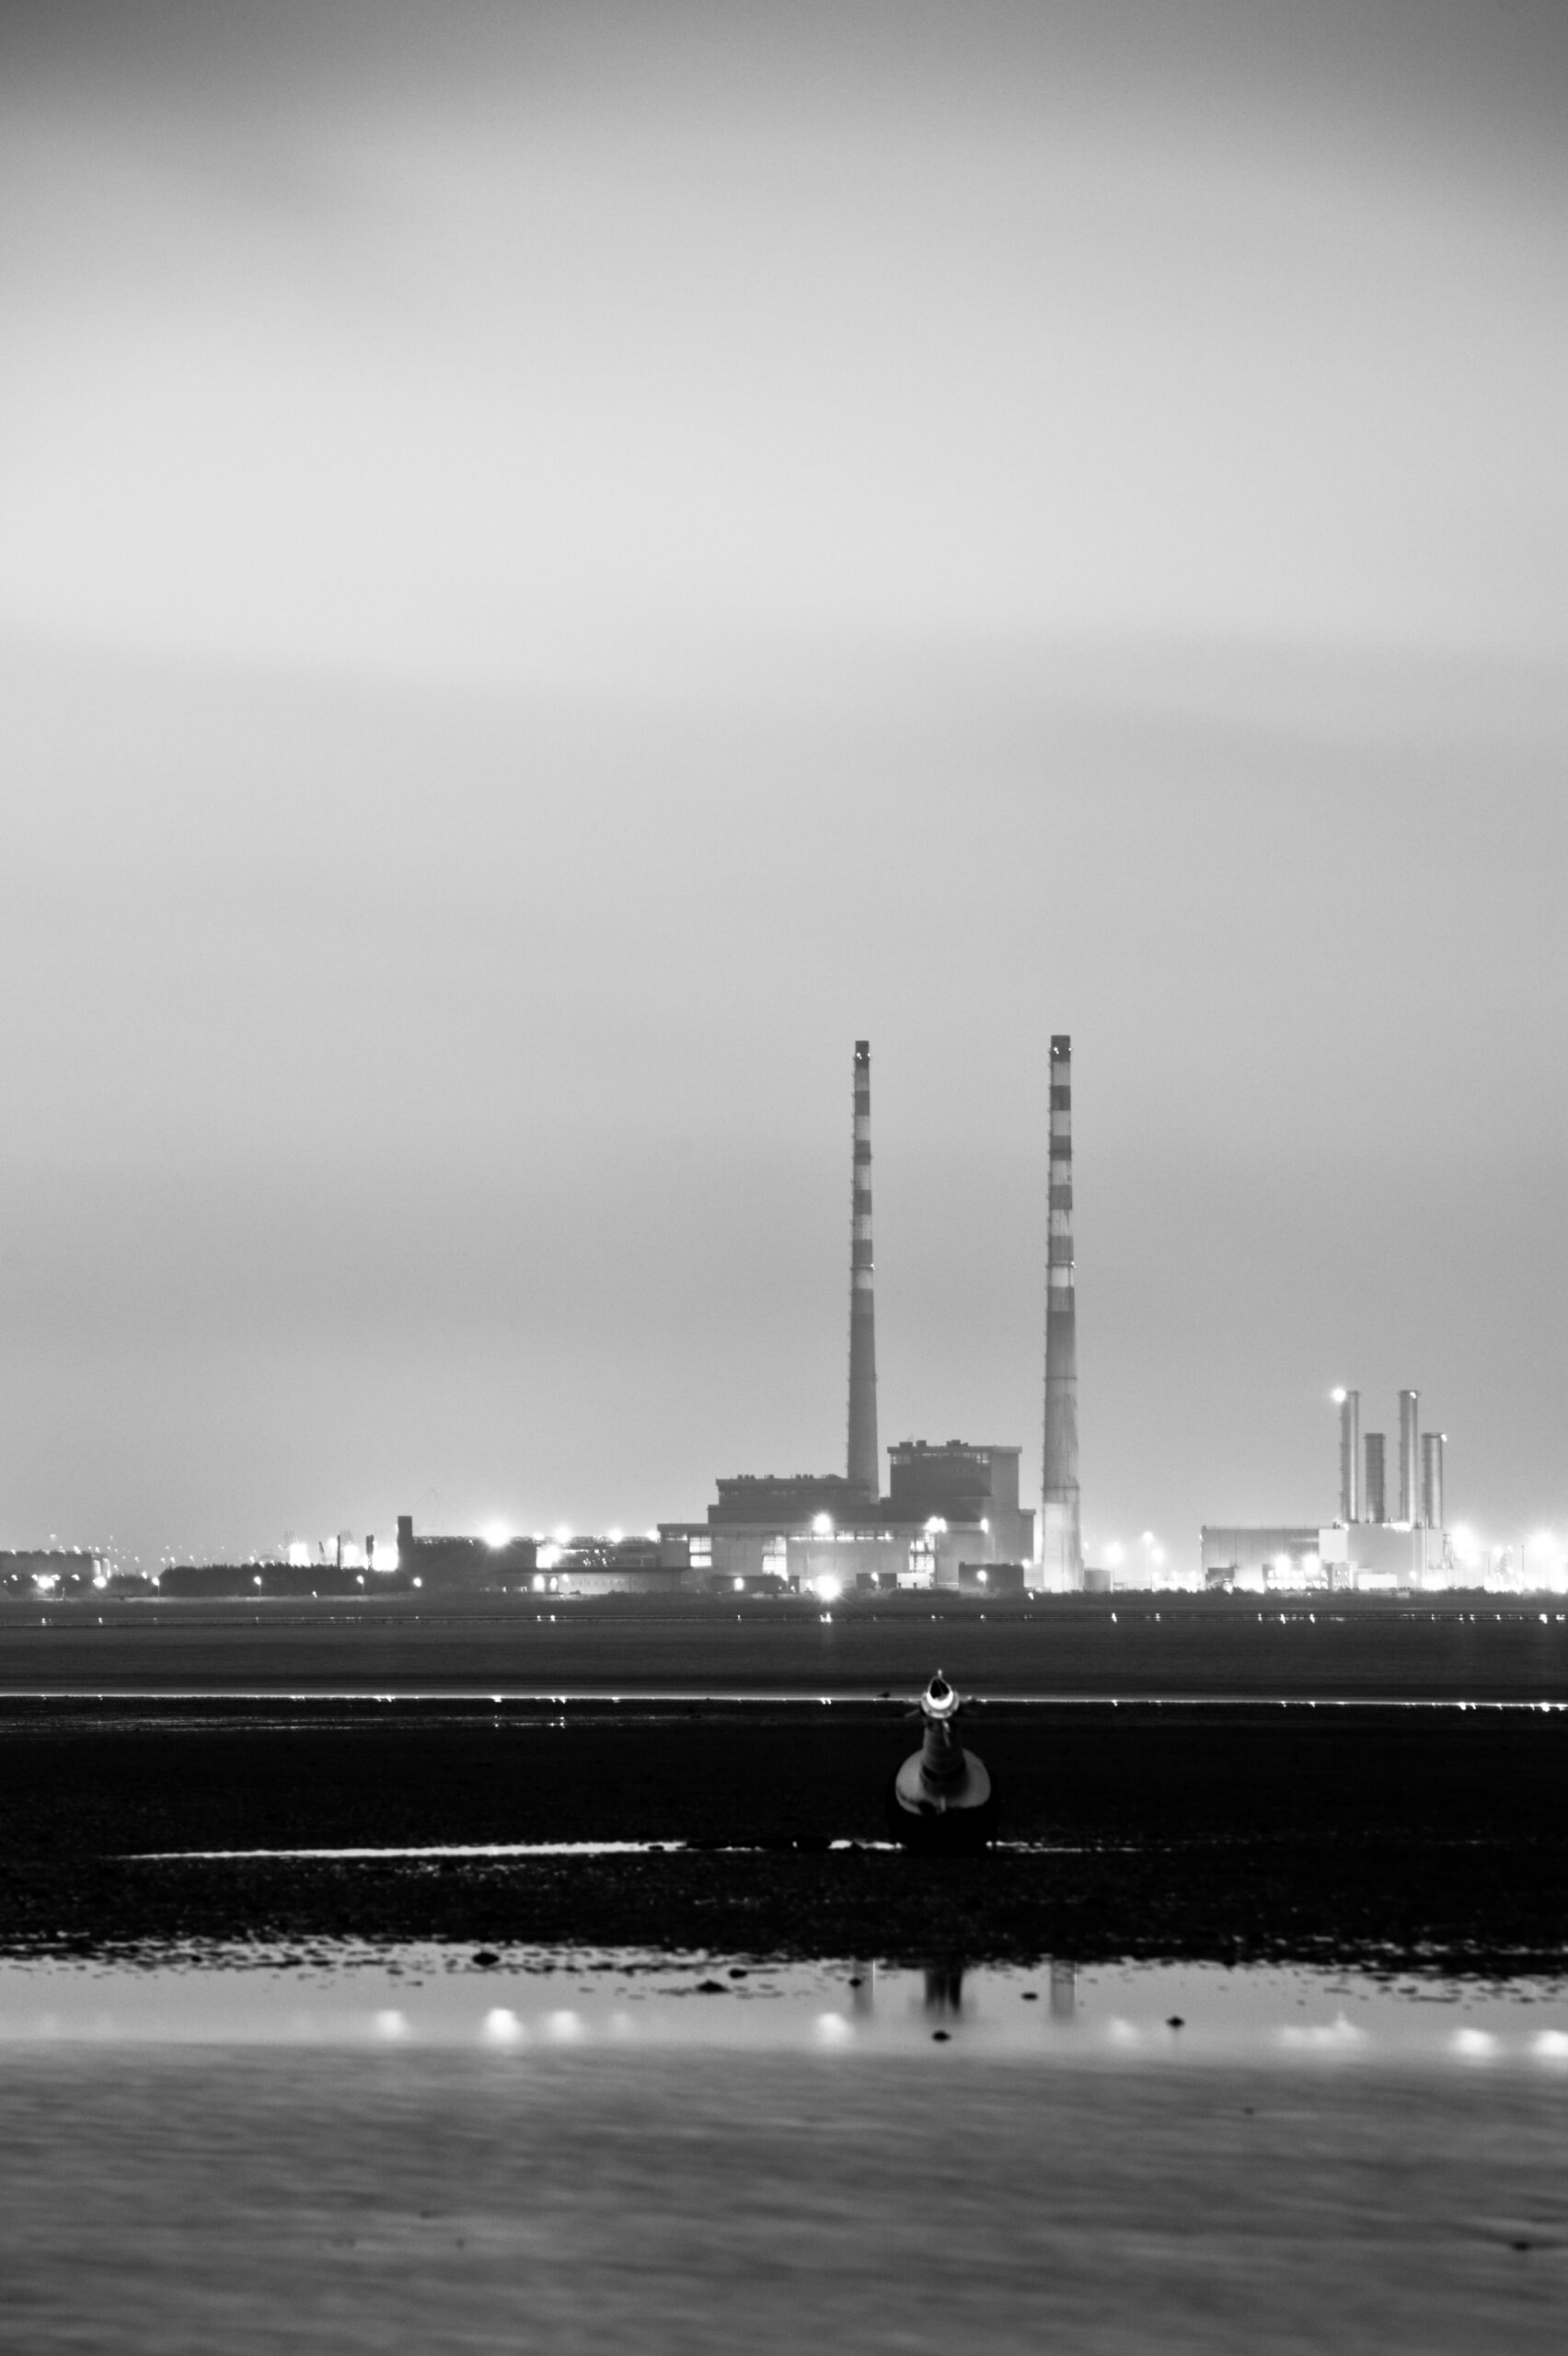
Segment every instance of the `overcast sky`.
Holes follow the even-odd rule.
[[[1019,1442],[1039,1484],[1047,1037],[1075,1039],[1083,1499],[1090,1551],[1150,1526],[1190,1560],[1199,1521],[1332,1514],[1340,1380],[1393,1440],[1401,1383],[1449,1435],[1450,1510],[1503,1538],[1568,1515],[1568,11],[1403,0],[680,6],[0,2],[0,688],[5,896],[0,944],[0,1543],[60,1538],[202,1555],[343,1528],[599,1525],[700,1515],[717,1472],[839,1467],[847,1376],[850,1047],[872,1039],[882,1434]]]

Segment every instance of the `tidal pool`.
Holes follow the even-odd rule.
[[[321,1942],[291,1949],[204,1945],[139,1959],[0,1963],[0,2043],[413,2046],[519,2051],[573,2044],[905,2053],[934,2043],[1038,2065],[1349,2064],[1452,2069],[1526,2068],[1568,2084],[1568,1981],[1504,1983],[1261,1967],[1047,1964],[1036,1969],[887,1969],[870,1961],[782,1964],[713,1956]]]

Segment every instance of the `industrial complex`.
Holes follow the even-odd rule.
[[[1332,1394],[1340,1412],[1340,1495],[1338,1518],[1332,1523],[1310,1526],[1205,1526],[1201,1533],[1201,1563],[1205,1587],[1268,1588],[1410,1588],[1451,1582],[1456,1569],[1453,1543],[1444,1520],[1444,1433],[1421,1431],[1418,1391],[1410,1388],[1399,1393],[1399,1485],[1396,1513],[1387,1512],[1384,1433],[1360,1431],[1360,1392],[1341,1388]]]
[[[1052,1037],[1042,1525],[1020,1501],[1019,1445],[908,1438],[889,1449],[885,1490],[878,1437],[870,1042],[856,1041],[852,1066],[848,1377],[846,1454],[843,1472],[724,1475],[701,1522],[667,1522],[643,1536],[456,1536],[417,1532],[410,1514],[399,1516],[395,1551],[369,1537],[285,1547],[283,1560],[234,1565],[172,1565],[144,1581],[166,1595],[277,1594],[327,1596],[402,1588],[585,1596],[681,1589],[838,1594],[929,1588],[980,1595],[1081,1587],[1084,1582],[1078,1501],[1070,1040]],[[106,1584],[111,1575],[97,1561],[55,1566],[62,1593]],[[29,1563],[26,1576],[35,1587],[56,1574]]]
[[[687,1591],[836,1597],[927,1589],[984,1597],[1183,1584],[1155,1549],[1124,1577],[1113,1545],[1096,1567],[1084,1562],[1078,1466],[1071,1040],[1050,1037],[1043,1438],[1039,1515],[1020,1501],[1020,1447],[1009,1443],[907,1438],[888,1449],[885,1487],[878,1427],[870,1042],[855,1041],[851,1079],[847,1412],[843,1471],[724,1474],[701,1520],[665,1522],[640,1535],[455,1535],[417,1532],[411,1514],[398,1518],[396,1544],[373,1537],[286,1543],[279,1560],[169,1565],[144,1577],[118,1570],[106,1556],[75,1549],[0,1554],[0,1593],[50,1597],[156,1588],[164,1595],[352,1596],[395,1589],[581,1597]],[[1419,1392],[1399,1392],[1396,1494],[1389,1496],[1385,1434],[1361,1430],[1361,1392],[1335,1390],[1340,1422],[1339,1509],[1332,1521],[1205,1524],[1199,1534],[1198,1585],[1212,1591],[1418,1589],[1498,1576],[1506,1586],[1525,1585],[1526,1548],[1494,1560],[1458,1547],[1445,1522],[1445,1433],[1421,1429]]]

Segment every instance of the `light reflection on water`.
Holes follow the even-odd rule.
[[[331,1705],[426,1709],[431,1706],[518,1705],[573,1712],[609,1707],[624,1717],[646,1709],[701,1706],[746,1711],[807,1706],[858,1712],[879,1709],[889,1699],[886,1690],[843,1684],[830,1693],[806,1687],[663,1685],[613,1691],[584,1681],[569,1681],[560,1689],[508,1684],[497,1691],[487,1685],[399,1686],[393,1692],[359,1684],[292,1689],[275,1686],[244,1687],[215,1682],[182,1687],[86,1686],[63,1683],[42,1686],[0,1683],[0,1702],[104,1704],[119,1710],[133,1704],[150,1704],[159,1714],[169,1705],[222,1704],[225,1714],[236,1704],[250,1704],[270,1713],[281,1707],[314,1710]],[[1090,1711],[1126,1707],[1182,1713],[1279,1708],[1342,1713],[1347,1716],[1388,1710],[1501,1714],[1568,1712],[1568,1701],[1550,1696],[1470,1696],[1390,1692],[1308,1692],[1261,1688],[1245,1693],[1181,1692],[1130,1687],[1116,1692],[1089,1692],[1077,1689],[993,1687],[974,1698],[979,1706],[1066,1707]]]
[[[601,2046],[909,2052],[937,2045],[1041,2064],[1104,2064],[1377,2062],[1477,2069],[1513,2064],[1568,2075],[1568,1982],[1482,1984],[1278,1968],[1124,1964],[1077,1969],[1062,1961],[1020,1970],[935,1963],[920,1971],[863,1962],[774,1964],[610,1951],[477,1950],[429,1945],[376,1947],[322,1942],[300,1951],[206,1946],[155,1962],[49,1961],[0,1963],[0,2043],[463,2047],[499,2053]]]

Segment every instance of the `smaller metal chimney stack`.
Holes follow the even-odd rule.
[[[1419,1463],[1419,1392],[1410,1389],[1400,1392],[1399,1522],[1414,1525],[1420,1518],[1418,1495]]]
[[[1371,1524],[1380,1525],[1386,1522],[1385,1437],[1381,1432],[1368,1432],[1365,1437],[1365,1518]]]
[[[1339,1388],[1332,1395],[1340,1408],[1340,1519],[1347,1525],[1357,1523],[1362,1519],[1360,1465],[1359,1392]]]
[[[1441,1530],[1444,1527],[1444,1458],[1445,1434],[1428,1432],[1422,1435],[1422,1519],[1427,1527]]]

